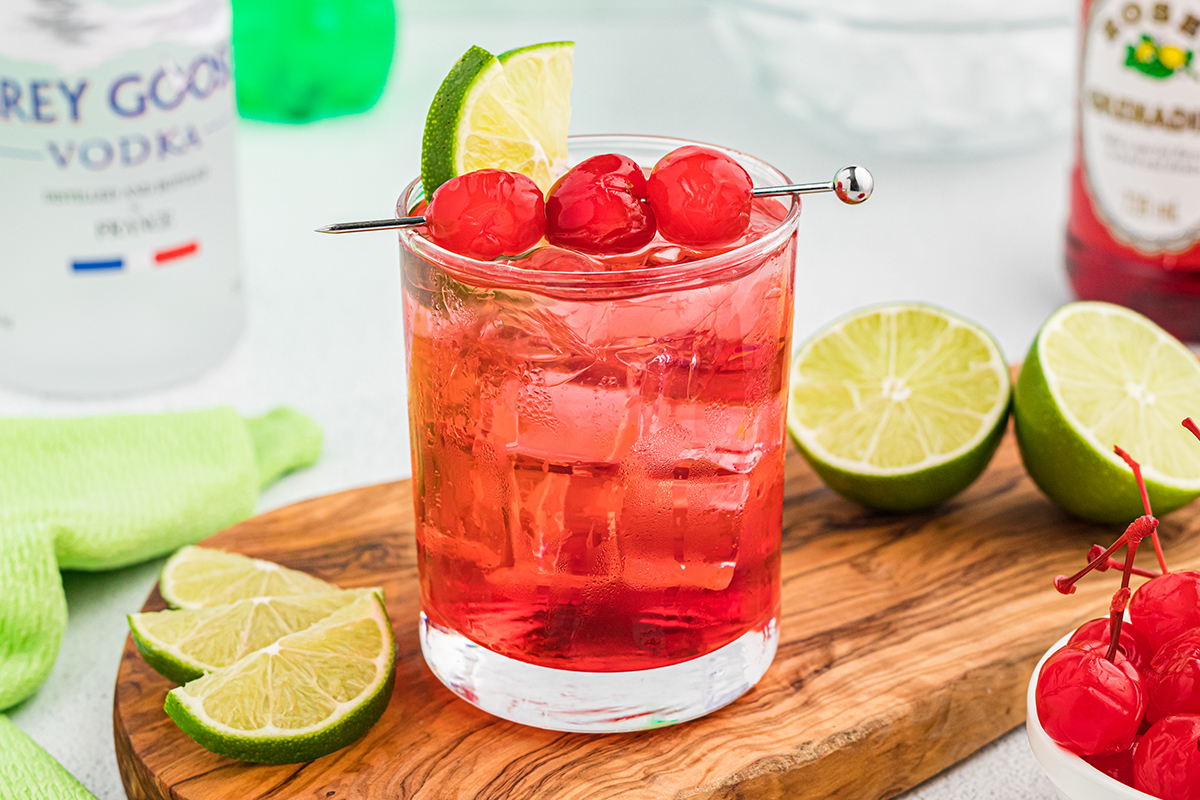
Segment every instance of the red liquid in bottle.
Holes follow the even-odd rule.
[[[1080,299],[1116,302],[1146,314],[1182,340],[1200,341],[1200,58],[1200,0],[1084,0],[1082,45],[1075,164],[1072,174],[1071,211],[1067,234],[1066,262],[1071,284]]]

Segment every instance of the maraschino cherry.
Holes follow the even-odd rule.
[[[1133,595],[1130,605],[1130,615],[1135,624],[1146,636],[1155,651],[1176,637],[1200,626],[1200,572],[1192,571],[1167,572],[1143,584]]]
[[[1074,593],[1077,580],[1106,561],[1116,549],[1125,545],[1126,553],[1121,586],[1114,595],[1110,606],[1108,643],[1085,641],[1069,644],[1050,656],[1039,674],[1035,695],[1038,718],[1050,738],[1063,747],[1083,757],[1125,751],[1132,745],[1145,715],[1146,696],[1140,675],[1134,665],[1121,651],[1123,616],[1131,594],[1129,584],[1137,549],[1142,539],[1156,531],[1157,520],[1152,516],[1139,464],[1118,447],[1114,450],[1130,465],[1142,495],[1146,515],[1132,522],[1113,546],[1104,551],[1083,570],[1072,577],[1057,576],[1055,587],[1065,594]]]
[[[1160,555],[1164,574],[1143,584],[1133,596],[1129,609],[1131,618],[1148,639],[1156,651],[1185,632],[1200,627],[1200,572],[1192,571],[1168,572]],[[1200,439],[1200,431],[1190,417],[1183,421],[1183,426]]]
[[[1200,800],[1200,715],[1183,714],[1165,717],[1152,725],[1138,743],[1134,753],[1134,788],[1164,800]]]
[[[1062,647],[1046,661],[1039,674],[1035,698],[1038,718],[1049,737],[1061,746],[1079,755],[1094,755],[1117,752],[1128,749],[1136,737],[1144,714],[1145,696],[1138,673],[1131,663],[1119,652],[1111,659],[1106,657],[1106,647],[1096,642],[1083,642]]]
[[[455,253],[482,260],[521,254],[534,246],[543,236],[546,224],[545,203],[541,190],[533,180],[521,174],[492,169],[484,169],[451,178],[436,190],[425,214],[429,237],[437,244]]]
[[[688,144],[669,153],[658,161],[647,180],[647,198],[656,218],[659,232],[670,242],[691,247],[706,247],[729,243],[744,235],[749,227],[752,201],[753,182],[746,170],[733,158],[711,149]]]
[[[1091,766],[1128,786],[1134,786],[1134,771],[1133,762],[1137,744],[1142,737],[1138,736],[1131,747],[1125,750],[1117,752],[1083,757]]]
[[[565,173],[553,186],[546,201],[546,238],[552,244],[590,254],[617,254],[639,250],[653,239],[656,229],[654,212],[646,201],[646,180],[640,166],[626,155],[604,154],[588,158]]]
[[[1171,573],[1167,569],[1140,466],[1120,448],[1114,448],[1134,472],[1145,511],[1110,548],[1092,547],[1087,567],[1072,577],[1057,576],[1054,586],[1066,595],[1075,591],[1075,583],[1090,571],[1122,566],[1122,585],[1112,599],[1109,619],[1088,622],[1073,634],[1069,645],[1048,657],[1035,690],[1039,721],[1056,742],[1082,756],[1097,769],[1160,800],[1200,800],[1200,572]],[[1131,749],[1096,750],[1126,739],[1139,692],[1145,697],[1141,732]],[[1153,541],[1161,573],[1135,570],[1133,563],[1139,543],[1148,535]],[[1153,576],[1131,597],[1128,579],[1136,572]],[[1123,566],[1111,556],[1122,545],[1127,547]],[[1183,425],[1200,439],[1200,429],[1188,418]],[[1108,642],[1101,664],[1091,656]],[[1122,621],[1127,604],[1133,624]]]
[[[1154,652],[1145,636],[1132,623],[1124,622],[1121,627],[1118,649],[1133,665],[1140,675],[1144,674],[1154,656]],[[1080,626],[1070,638],[1067,644],[1074,644],[1080,642],[1095,642],[1106,646],[1110,644],[1111,620],[1106,617],[1092,620]]]
[[[1147,675],[1147,719],[1151,722],[1176,714],[1200,714],[1200,630],[1194,629],[1184,633],[1167,643],[1156,652]]]

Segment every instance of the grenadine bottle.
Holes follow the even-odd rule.
[[[1071,178],[1071,208],[1067,234],[1066,264],[1073,290],[1081,299],[1113,301],[1142,312],[1182,339],[1200,342],[1200,66],[1195,57],[1200,30],[1200,0],[1083,0],[1075,166]]]

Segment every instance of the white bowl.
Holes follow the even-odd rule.
[[[1030,680],[1027,695],[1027,733],[1030,745],[1035,757],[1055,787],[1060,800],[1158,800],[1155,797],[1125,785],[1094,768],[1077,755],[1061,747],[1052,741],[1041,725],[1037,714],[1035,693],[1038,676],[1045,661],[1056,651],[1067,644],[1071,634],[1067,634],[1047,651],[1039,662]]]

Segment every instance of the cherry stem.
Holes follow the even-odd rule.
[[[1096,567],[1097,571],[1105,572],[1112,568],[1123,569],[1123,563],[1114,558],[1110,557]],[[1132,574],[1144,577],[1151,578],[1160,577],[1162,573],[1140,567],[1134,566],[1132,570]],[[1089,552],[1088,559],[1089,562],[1098,558],[1105,551],[1102,545],[1094,544]]]
[[[1152,542],[1161,571],[1161,574],[1165,574],[1169,571],[1166,565],[1165,559],[1160,540],[1158,535],[1156,526],[1151,536]]]
[[[1121,538],[1126,540],[1127,547],[1121,586],[1113,596],[1110,608],[1110,642],[1105,658],[1111,662],[1115,662],[1123,620],[1124,613],[1131,595],[1129,585],[1137,549],[1142,539],[1148,534],[1157,542],[1156,532],[1158,521],[1152,513],[1140,465],[1127,453],[1118,446],[1113,449],[1132,469],[1143,501],[1145,515],[1133,521],[1127,528]]]
[[[1160,564],[1165,569],[1165,564],[1158,546],[1157,533],[1158,520],[1153,516],[1140,465],[1126,452],[1118,446],[1113,449],[1129,466],[1133,472],[1146,513],[1132,522],[1112,546],[1102,550],[1099,545],[1094,546],[1089,553],[1090,560],[1087,566],[1071,577],[1057,576],[1054,581],[1055,589],[1064,594],[1074,593],[1076,582],[1094,569],[1104,571],[1120,563],[1110,557],[1121,546],[1126,545],[1126,554],[1122,570],[1122,584],[1113,596],[1110,607],[1110,643],[1104,658],[1113,663],[1118,651],[1124,613],[1131,595],[1129,587],[1130,579],[1136,570],[1134,563],[1138,546],[1146,536],[1151,536],[1155,542]]]
[[[1130,467],[1134,474],[1140,493],[1146,517],[1154,518],[1151,507],[1140,464],[1119,446],[1114,446],[1114,450]],[[1157,520],[1154,529],[1151,535],[1157,559],[1162,573],[1165,574],[1169,571],[1165,563],[1165,559],[1157,531]],[[1200,439],[1200,430],[1196,429],[1195,422],[1190,429]],[[1189,417],[1183,423],[1186,428],[1191,421]]]
[[[1111,554],[1122,546],[1128,544],[1135,549],[1145,536],[1152,535],[1159,521],[1152,517],[1143,516],[1135,520],[1127,527],[1125,532],[1108,548],[1102,551],[1091,560],[1086,567],[1070,577],[1059,575],[1054,580],[1055,588],[1062,594],[1068,595],[1075,593],[1075,583],[1094,569],[1107,570],[1115,559],[1110,558]],[[1089,555],[1099,550],[1099,545],[1094,545]],[[1132,564],[1128,572],[1133,573]],[[1125,578],[1125,586],[1129,580]]]
[[[1104,657],[1111,662],[1115,663],[1115,658],[1119,648],[1124,613],[1131,595],[1129,587],[1121,587],[1114,595],[1110,605],[1110,642]],[[1131,546],[1130,551],[1136,549]]]
[[[1060,575],[1054,579],[1055,588],[1062,594],[1069,595],[1075,593],[1075,584],[1094,569],[1107,569],[1111,554],[1127,543],[1130,531],[1133,527],[1132,523],[1121,536],[1108,548],[1102,551],[1090,561],[1086,567],[1069,577]]]

